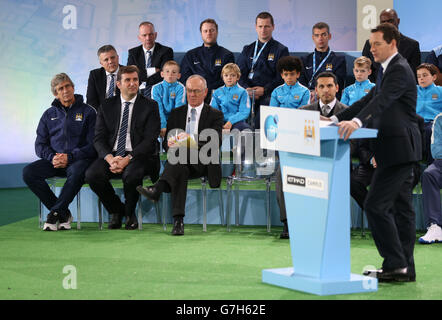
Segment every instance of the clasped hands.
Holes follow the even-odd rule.
[[[54,168],[58,169],[59,168],[66,168],[68,164],[68,155],[64,153],[56,153],[52,160],[52,165],[53,163]]]
[[[110,165],[109,169],[112,173],[117,174],[118,174],[122,173],[125,168],[129,163],[130,161],[129,157],[114,156],[110,154],[108,155],[107,155],[105,159],[109,164]]]
[[[250,87],[246,89],[250,98],[252,98],[254,91],[254,98],[257,99],[258,99],[264,95],[264,91],[265,91],[264,87],[258,86],[254,86],[256,87]]]

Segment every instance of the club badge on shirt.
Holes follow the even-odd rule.
[[[81,113],[77,113],[75,117],[75,121],[83,121],[83,114]]]
[[[297,100],[299,100],[299,95],[294,95],[294,99]]]
[[[432,96],[432,100],[437,100],[438,99],[438,95],[437,94],[433,94]]]
[[[233,100],[238,100],[238,95],[236,94],[235,93],[232,97]]]
[[[326,71],[332,71],[333,67],[331,63],[327,64],[326,65]]]
[[[175,92],[171,92],[170,94],[170,98],[173,99],[175,99],[176,95],[176,93]]]
[[[371,90],[368,89],[364,89],[364,92],[367,93]]]
[[[274,55],[273,53],[269,53],[268,57],[268,61],[274,61],[275,56]]]
[[[222,64],[222,60],[220,59],[216,59],[215,62],[215,66],[221,66]]]

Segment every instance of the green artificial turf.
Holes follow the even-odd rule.
[[[288,240],[279,240],[280,227],[273,227],[271,233],[266,233],[266,226],[247,226],[233,227],[231,232],[227,232],[225,227],[217,225],[208,225],[208,232],[203,232],[201,225],[185,225],[185,235],[181,237],[170,236],[171,224],[166,232],[158,224],[144,224],[142,231],[111,230],[105,229],[99,232],[97,223],[81,223],[82,229],[77,231],[75,222],[71,231],[43,232],[38,227],[38,201],[28,189],[7,189],[0,192],[0,299],[158,299],[162,300],[213,299],[217,300],[244,299],[260,300],[265,299],[349,299],[353,300],[382,299],[442,299],[442,279],[440,274],[442,244],[424,245],[416,244],[415,255],[418,282],[397,284],[380,284],[377,292],[373,293],[329,296],[318,296],[277,287],[261,283],[261,273],[263,269],[288,267],[292,265]],[[364,267],[368,265],[379,267],[382,261],[370,236],[362,238],[359,230],[353,230],[351,240],[351,273],[361,274]],[[76,267],[77,289],[65,289],[62,282],[73,273],[62,273],[66,266]]]
[[[0,299],[195,299],[370,299],[442,299],[440,268],[442,264],[441,244],[425,246],[417,244],[415,254],[418,279],[416,283],[392,284],[380,284],[376,293],[328,296],[321,297],[261,283],[261,270],[269,268],[287,267],[291,265],[289,242],[278,238],[281,228],[273,228],[271,233],[266,232],[265,227],[255,226],[236,227],[230,233],[219,225],[209,225],[207,233],[202,232],[202,225],[185,225],[185,237],[170,236],[171,224],[165,233],[159,224],[143,224],[143,231],[109,230],[99,231],[96,223],[82,223],[82,230],[46,232],[37,229],[38,221],[36,217],[0,227]],[[363,239],[355,232],[351,242],[351,272],[360,274],[366,265],[380,266],[381,260],[370,237]],[[76,270],[77,289],[64,289],[63,279],[73,273],[63,273],[65,266],[74,266]]]

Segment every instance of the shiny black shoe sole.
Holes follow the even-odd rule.
[[[143,186],[137,186],[136,188],[137,192],[144,196],[150,200],[155,203],[159,201],[159,195],[157,196],[155,196],[153,192],[150,192],[146,190]]]

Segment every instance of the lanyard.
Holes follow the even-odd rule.
[[[269,42],[264,43],[264,44],[260,50],[258,54],[257,53],[258,44],[258,40],[256,40],[255,44],[253,60],[252,59],[252,64],[251,69],[253,73],[254,67],[257,61],[263,50],[267,44]]]
[[[326,61],[330,55],[331,54],[331,50],[330,49],[327,55],[322,61],[319,65],[317,70],[316,67],[316,51],[314,51],[313,58],[313,66],[312,64],[313,71],[311,79],[309,83],[309,87],[310,87],[313,81],[315,74],[316,76],[317,71],[321,69],[322,66]]]

